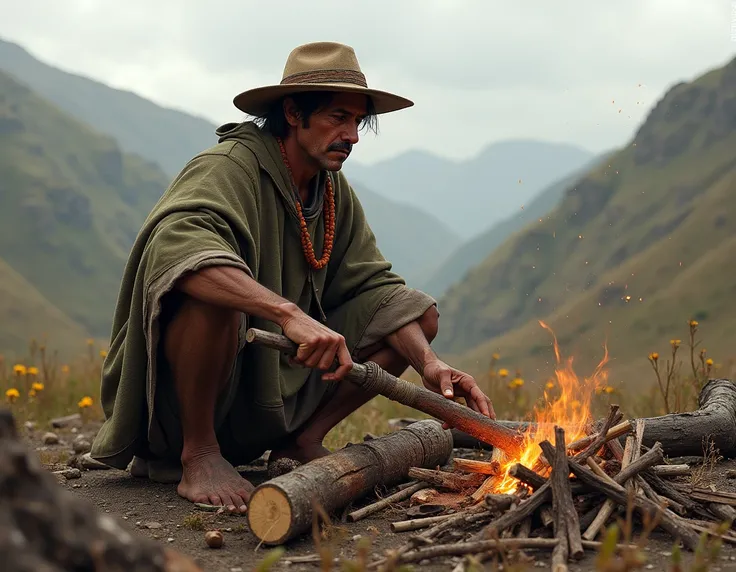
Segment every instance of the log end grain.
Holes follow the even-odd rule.
[[[254,535],[267,545],[275,545],[283,542],[290,537],[294,524],[297,519],[288,497],[280,488],[266,483],[255,490],[251,497],[247,514],[249,526]]]

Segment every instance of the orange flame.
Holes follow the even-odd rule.
[[[518,463],[543,473],[547,472],[535,466],[542,452],[538,444],[547,439],[554,445],[554,430],[555,424],[565,430],[565,439],[568,444],[586,435],[586,425],[592,421],[591,404],[594,394],[607,385],[607,372],[603,369],[608,361],[608,352],[606,347],[603,358],[591,376],[580,381],[573,369],[573,358],[569,357],[562,366],[558,343],[553,331],[544,322],[539,321],[540,325],[552,334],[556,361],[555,375],[559,394],[553,397],[549,384],[544,389],[544,405],[533,410],[531,417],[537,424],[537,431],[526,433],[523,451],[517,458],[502,460],[503,473],[494,489],[499,493],[513,493],[521,483],[507,473],[511,467]]]

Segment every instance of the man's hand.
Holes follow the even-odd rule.
[[[422,377],[425,387],[450,399],[457,397],[463,397],[470,408],[495,420],[496,416],[491,400],[481,390],[472,376],[451,367],[439,359],[434,359],[425,363]]]
[[[283,320],[282,327],[285,336],[300,346],[293,361],[303,366],[324,371],[322,379],[326,381],[339,381],[351,370],[353,363],[343,336],[325,326],[299,310],[289,317]],[[326,371],[332,368],[336,357],[340,366],[333,372]]]

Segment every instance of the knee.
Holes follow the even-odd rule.
[[[201,337],[208,340],[236,337],[240,322],[240,314],[236,311],[206,303],[182,293],[175,301],[166,330],[166,338],[169,343],[175,343],[183,338]]]
[[[428,341],[433,341],[438,334],[439,324],[439,313],[436,306],[433,305],[420,317],[418,321],[423,332]]]

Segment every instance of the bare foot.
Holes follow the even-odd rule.
[[[207,452],[199,454],[194,454],[182,460],[183,470],[183,475],[177,489],[179,495],[193,502],[215,505],[224,506],[231,512],[245,513],[247,509],[246,504],[254,488],[252,484],[245,479],[217,452]]]

